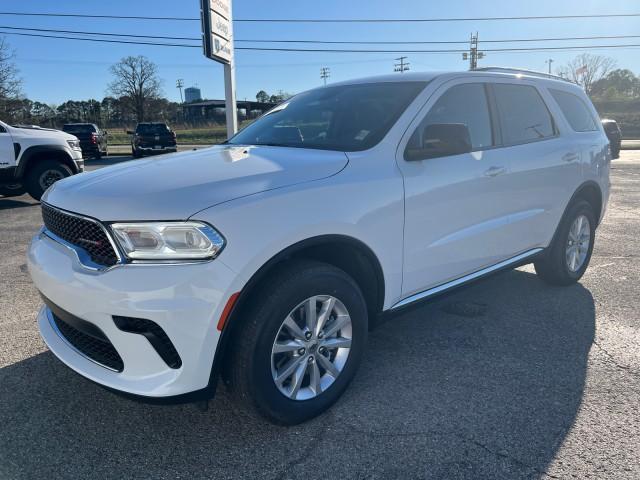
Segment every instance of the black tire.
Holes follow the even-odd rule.
[[[132,157],[137,159],[142,157],[142,153],[138,150],[134,148],[132,148]]]
[[[367,309],[362,293],[354,280],[343,271],[330,265],[313,261],[295,261],[272,276],[253,293],[255,297],[243,317],[238,319],[241,323],[234,333],[230,354],[228,359],[230,388],[242,410],[251,413],[258,413],[275,423],[287,425],[294,425],[315,417],[326,410],[339,398],[355,375],[365,349],[368,328]],[[351,349],[341,372],[329,387],[316,396],[306,400],[294,400],[286,396],[278,389],[272,376],[271,365],[272,347],[283,321],[298,304],[315,295],[330,295],[340,300],[346,308],[351,319],[352,335]]]
[[[9,197],[21,196],[26,192],[26,188],[21,184],[13,184],[9,185],[4,185],[0,186],[0,195],[6,198]]]
[[[594,246],[596,219],[591,204],[583,200],[578,200],[569,207],[558,228],[551,246],[542,258],[534,262],[536,272],[543,281],[552,285],[565,286],[573,284],[580,280],[588,267]],[[569,268],[566,254],[566,250],[569,243],[569,232],[575,220],[583,214],[589,222],[590,239],[585,259],[580,267],[574,271]]]
[[[66,165],[54,160],[39,161],[34,162],[32,169],[27,174],[25,184],[27,192],[35,199],[39,201],[48,187],[56,181],[70,176],[73,174],[72,170]],[[47,174],[57,178],[57,180],[43,179],[43,176]]]
[[[94,157],[94,159],[99,160],[102,158],[102,152],[98,149],[95,154]]]

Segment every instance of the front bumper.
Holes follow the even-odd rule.
[[[165,398],[185,395],[208,387],[214,358],[220,335],[216,325],[226,303],[239,279],[220,259],[205,263],[166,265],[121,265],[99,272],[88,270],[80,264],[75,253],[68,248],[45,235],[39,234],[32,241],[28,254],[29,271],[38,290],[51,302],[68,313],[97,327],[108,339],[122,359],[124,367],[121,372],[106,368],[75,349],[60,333],[51,320],[51,310],[45,306],[38,313],[38,325],[43,339],[53,353],[64,363],[77,372],[95,382],[114,390],[142,397]],[[179,368],[170,368],[144,335],[122,331],[115,325],[114,316],[151,320],[161,327],[172,342],[183,362]]]

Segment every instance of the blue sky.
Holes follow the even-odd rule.
[[[110,78],[108,67],[126,55],[145,55],[158,65],[166,96],[174,100],[180,99],[175,84],[176,78],[184,78],[186,86],[199,85],[205,98],[224,98],[222,66],[204,58],[200,49],[169,48],[148,46],[106,44],[35,38],[6,35],[16,52],[16,61],[24,81],[24,90],[29,98],[56,104],[69,99],[103,98]],[[466,40],[472,31],[479,31],[480,40],[513,38],[612,35],[640,35],[640,17],[625,18],[484,22],[384,24],[288,24],[236,23],[235,38],[395,41]],[[527,2],[508,0],[493,0],[489,2],[457,0],[437,1],[415,0],[350,0],[294,1],[234,0],[234,17],[240,18],[413,18],[591,14],[606,13],[640,13],[638,0],[539,0]],[[293,93],[320,85],[319,71],[322,66],[331,67],[331,81],[393,72],[394,58],[400,54],[384,53],[351,54],[341,53],[292,53],[236,51],[238,99],[253,99],[260,88],[272,93],[282,90]],[[31,0],[10,5],[14,11],[39,12],[199,17],[199,0],[110,0],[106,1],[48,0]],[[16,17],[0,15],[0,24],[4,26],[196,37],[200,35],[200,22],[183,22],[57,18],[49,17]],[[490,53],[480,65],[514,66],[546,71],[545,59],[552,57],[555,66],[564,64],[582,51],[562,52]],[[411,70],[464,70],[467,66],[459,54],[426,54],[408,53]],[[619,66],[640,73],[640,48],[592,51],[616,59]],[[640,44],[640,39],[623,40],[586,40],[562,43],[568,45],[624,43]],[[436,45],[423,48],[451,48]],[[550,46],[558,41],[538,44]],[[344,48],[368,48],[363,45]]]

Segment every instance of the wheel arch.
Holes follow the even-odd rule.
[[[270,276],[274,272],[293,261],[300,259],[311,259],[327,263],[343,270],[354,279],[361,289],[366,301],[369,317],[375,319],[383,309],[385,290],[384,274],[379,260],[371,248],[358,239],[344,235],[322,235],[303,240],[287,247],[272,257],[256,271],[242,289],[233,305],[221,334],[215,354],[209,385],[211,387],[215,384],[228,356],[228,351],[235,329],[240,323],[243,313],[249,304],[252,293],[258,290]]]
[[[30,166],[40,158],[56,160],[69,167],[74,174],[79,173],[78,167],[67,151],[65,147],[61,145],[39,145],[26,148],[20,157],[16,171],[16,177],[21,178],[25,176]]]
[[[597,222],[599,224],[602,215],[603,199],[602,191],[599,185],[594,181],[586,181],[577,188],[567,205],[563,214],[563,218],[570,206],[578,200],[585,200],[593,207]]]

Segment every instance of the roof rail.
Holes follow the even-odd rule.
[[[570,80],[563,77],[542,72],[524,69],[507,67],[482,67],[472,70],[475,71],[495,72],[500,73],[518,73],[545,78],[563,81],[570,83],[575,83]]]

